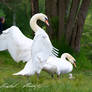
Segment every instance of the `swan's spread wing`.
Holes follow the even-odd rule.
[[[54,50],[53,52],[53,47],[49,39],[48,35],[44,32],[40,33],[40,30],[37,35],[36,33],[36,37],[35,35],[32,46],[32,62],[34,62],[34,67],[36,67],[35,70],[39,72],[40,72],[43,67],[43,66],[46,62],[49,56],[53,56],[54,54],[53,55]]]
[[[18,62],[19,61],[27,61],[31,59],[31,50],[32,40],[24,36],[18,27],[14,26],[11,27],[3,32],[3,33],[0,37],[0,51],[3,50],[9,49],[8,50],[13,59]]]
[[[5,36],[1,35],[0,36],[0,51],[6,50],[7,48],[7,40]]]
[[[46,50],[50,56],[58,56],[58,49],[57,49],[54,47],[53,46],[51,43],[51,41],[50,41],[48,36],[42,36],[42,41],[45,48],[44,50]]]
[[[3,34],[0,35],[0,51],[6,50],[7,48],[8,37],[9,38],[11,38],[7,36],[9,35],[3,33]],[[5,30],[8,31],[10,29]]]
[[[37,35],[34,39],[34,41],[32,47],[32,51],[35,53],[33,54],[41,52],[39,53],[45,53],[43,55],[45,56],[43,57],[49,56],[53,56],[53,55],[57,56],[58,52],[56,49],[55,51],[55,49],[52,45],[50,41],[48,36],[46,35]]]

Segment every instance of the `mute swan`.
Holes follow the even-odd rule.
[[[38,75],[39,75],[41,70],[42,70],[43,66],[46,62],[49,56],[57,56],[58,53],[56,48],[52,47],[54,46],[52,45],[48,35],[47,34],[43,29],[38,26],[36,22],[37,22],[38,19],[44,22],[49,26],[48,19],[46,15],[41,13],[37,13],[39,14],[36,14],[32,17],[30,21],[30,25],[34,32],[35,32],[35,36],[33,40],[31,52],[33,53],[31,53],[32,57],[32,61],[28,62],[27,63],[24,68],[24,69],[17,73],[13,74],[14,75],[27,75],[25,76],[34,75],[36,73]]]
[[[1,35],[0,36],[0,51],[8,50],[12,58],[17,62],[22,61],[26,61],[26,62],[30,60],[31,58],[31,50],[32,42],[34,42],[30,39],[24,36],[23,34],[18,27],[14,26],[11,27],[6,30],[2,32],[4,33]]]
[[[53,76],[53,74],[57,74],[58,77],[60,77],[60,74],[64,74],[72,72],[73,68],[73,64],[72,66],[73,63],[76,68],[76,64],[75,61],[76,61],[70,54],[66,53],[65,53],[61,55],[61,58],[53,57],[52,56],[48,58],[48,59],[46,63],[43,67],[43,70],[48,72],[49,73]]]

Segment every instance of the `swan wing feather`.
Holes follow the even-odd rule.
[[[7,50],[8,50],[11,56],[16,62],[23,61],[27,61],[31,59],[31,50],[32,40],[24,36],[20,29],[18,27],[14,26],[11,27],[6,30],[2,32],[4,33],[0,36],[0,51]]]

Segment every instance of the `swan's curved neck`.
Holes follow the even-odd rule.
[[[67,57],[64,53],[61,57],[61,59],[66,60],[66,56]]]
[[[33,31],[36,32],[39,30],[43,30],[42,29],[41,27],[37,25],[37,20],[40,18],[34,17],[30,20],[30,25]]]

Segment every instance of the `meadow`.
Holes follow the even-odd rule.
[[[10,91],[8,92],[12,91],[10,92],[14,91],[13,92],[19,91],[18,92],[20,91],[25,92],[68,92],[66,91],[73,92],[91,92],[92,90],[92,70],[83,68],[78,68],[77,70],[77,68],[73,70],[73,75],[74,79],[70,80],[68,77],[68,74],[63,75],[63,77],[62,75],[60,79],[59,78],[58,80],[56,76],[54,76],[53,80],[49,74],[43,71],[41,72],[39,80],[37,80],[37,76],[36,75],[32,76],[28,79],[27,77],[19,76],[13,76],[12,74],[16,72],[17,72],[23,68],[24,64],[22,63],[20,63],[16,64],[11,58],[7,52],[3,52],[3,56],[0,52],[0,92],[5,92]]]

